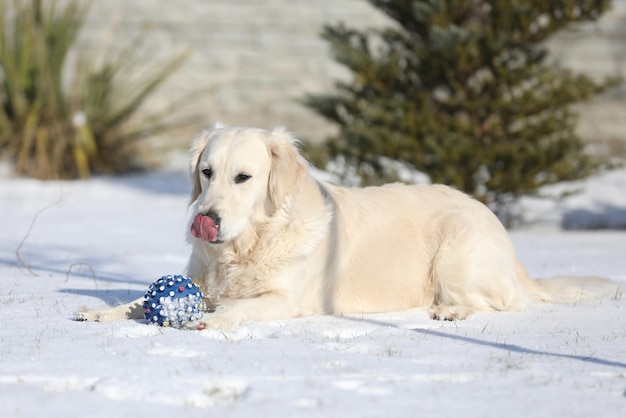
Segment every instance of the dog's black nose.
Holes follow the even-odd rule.
[[[221,218],[215,211],[211,210],[204,215],[212,219],[215,225],[219,228],[221,222]]]

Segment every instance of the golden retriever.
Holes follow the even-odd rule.
[[[547,280],[531,280],[516,256],[509,236],[497,218],[487,207],[463,193],[442,185],[412,185],[392,184],[381,187],[345,188],[317,181],[309,174],[307,163],[297,150],[295,138],[281,127],[271,130],[217,125],[198,134],[191,145],[192,213],[188,228],[192,250],[186,274],[199,284],[205,296],[209,310],[201,321],[188,324],[188,328],[208,328],[230,329],[248,321],[266,321],[321,314],[357,314],[429,308],[433,319],[462,319],[476,311],[524,310],[536,302],[566,303],[619,295],[622,291],[615,282],[599,278],[558,278]],[[143,317],[141,299],[122,306],[100,311],[83,310],[77,320],[109,320]]]

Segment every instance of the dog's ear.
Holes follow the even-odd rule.
[[[191,202],[193,202],[197,199],[201,192],[200,177],[199,179],[198,167],[199,161],[204,150],[209,140],[212,129],[215,129],[215,125],[211,130],[202,130],[193,137],[189,152],[190,171],[189,171],[192,189]]]
[[[200,180],[198,170],[198,164],[201,156],[208,142],[213,131],[227,127],[228,126],[220,122],[216,122],[207,130],[202,130],[198,133],[195,136],[192,140],[189,153],[190,169],[190,176],[192,188],[191,202],[193,202],[197,199],[201,192]]]
[[[192,140],[189,153],[190,169],[190,176],[192,188],[191,202],[193,202],[197,199],[201,192],[200,180],[198,170],[198,166],[201,155],[210,139],[212,131],[228,127],[220,122],[216,122],[207,130],[201,130]]]
[[[274,210],[279,209],[286,197],[295,192],[308,174],[308,165],[306,161],[300,154],[297,147],[298,141],[288,132],[283,127],[273,129],[269,134],[269,143],[268,147],[271,155],[272,162],[268,185],[268,194],[270,202]]]

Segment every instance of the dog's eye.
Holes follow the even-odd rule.
[[[206,168],[202,170],[203,175],[208,179],[211,179],[213,175],[213,172],[211,168]]]
[[[252,176],[245,173],[239,173],[235,178],[235,182],[236,184],[240,184],[245,182],[249,180]]]

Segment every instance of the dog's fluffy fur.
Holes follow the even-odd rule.
[[[507,232],[488,208],[464,194],[445,186],[391,184],[381,187],[347,189],[317,181],[309,175],[307,163],[297,151],[295,139],[281,127],[272,131],[218,125],[197,135],[191,146],[192,216],[212,214],[218,225],[214,243],[189,233],[192,250],[186,273],[200,284],[210,310],[201,321],[189,324],[189,328],[233,328],[247,321],[266,321],[307,315],[365,313],[428,308],[435,319],[461,319],[476,311],[524,310],[536,302],[569,303],[619,295],[622,291],[615,282],[598,278],[559,278],[548,280],[531,280],[517,258]],[[120,307],[99,311],[83,310],[77,317],[83,320],[110,320],[142,317],[141,299]],[[194,228],[192,219],[187,228]]]

